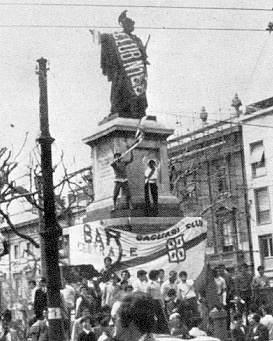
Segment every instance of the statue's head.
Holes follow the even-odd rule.
[[[120,14],[120,15],[118,19],[119,24],[121,25],[125,33],[129,34],[133,32],[134,30],[135,21],[128,17],[127,16],[127,9]]]

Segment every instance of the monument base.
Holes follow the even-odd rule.
[[[94,202],[89,205],[87,209],[87,213],[86,222],[104,219],[114,219],[120,217],[143,217],[143,219],[151,215],[159,218],[179,217],[184,216],[179,209],[179,202],[177,198],[170,193],[167,146],[167,137],[171,135],[174,131],[158,123],[155,116],[148,116],[139,127],[140,120],[130,118],[116,117],[113,115],[100,122],[95,133],[83,140],[91,147],[91,156],[93,163],[93,179],[95,198]],[[141,129],[144,133],[144,137],[142,141],[133,151],[133,161],[127,167],[127,174],[133,207],[132,211],[128,209],[128,204],[121,190],[121,195],[117,202],[117,209],[113,211],[113,202],[114,174],[111,164],[113,160],[114,153],[118,152],[123,153],[136,141],[136,131]],[[160,164],[158,180],[158,210],[149,209],[149,213],[145,205],[145,198],[144,191],[145,179],[144,175],[148,160],[154,159]],[[124,159],[130,160],[130,152]]]

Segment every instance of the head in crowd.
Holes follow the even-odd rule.
[[[170,333],[171,335],[176,336],[174,335],[179,335],[186,336],[188,331],[186,327],[184,325],[181,317],[179,313],[175,312],[176,313],[171,314],[169,318],[169,324],[168,322]]]
[[[240,272],[245,273],[249,272],[248,271],[248,265],[246,263],[242,263],[240,266]]]
[[[90,308],[84,307],[81,313],[81,318],[89,315],[90,314],[89,309]]]
[[[127,280],[123,280],[120,282],[120,286],[121,290],[126,291],[128,285],[128,281]]]
[[[104,258],[104,264],[106,269],[110,268],[112,265],[112,261],[111,257],[108,256]]]
[[[99,325],[103,328],[109,327],[109,325],[111,318],[111,313],[109,316],[105,316],[101,313],[99,313],[98,316],[97,321]]]
[[[121,279],[124,280],[128,281],[131,276],[130,277],[130,272],[127,270],[123,270],[121,273]]]
[[[34,280],[29,280],[28,284],[30,289],[34,289],[36,286],[36,281]]]
[[[177,279],[177,272],[175,271],[170,271],[169,274],[169,279],[170,283],[175,283],[175,282]]]
[[[218,268],[218,271],[220,276],[224,276],[226,271],[227,271],[225,266],[222,262],[221,264],[219,264],[217,268]]]
[[[250,303],[249,310],[249,311],[251,314],[258,313],[259,309],[258,305],[256,303],[252,303],[251,305]]]
[[[167,294],[167,300],[174,300],[176,297],[176,290],[174,289],[169,289],[169,290]]]
[[[186,271],[182,271],[179,273],[179,277],[182,282],[186,282],[188,276]]]
[[[243,322],[242,318],[242,314],[241,313],[238,313],[234,314],[233,318],[233,322],[236,328],[237,327],[241,327],[241,326]]]
[[[156,161],[152,159],[150,159],[148,163],[148,165],[151,169],[155,169],[156,167]]]
[[[262,308],[265,315],[272,315],[272,310],[273,312],[272,306],[269,304],[267,304]]]
[[[164,269],[160,269],[158,270],[159,272],[159,279],[160,281],[164,281],[165,274],[165,270]]]
[[[42,277],[39,282],[39,287],[42,288],[46,288],[47,282],[45,278],[43,277]]]
[[[103,306],[102,306],[99,314],[98,315],[98,321],[100,324],[100,321],[108,321],[108,325],[111,318],[111,307],[109,305],[105,305]]]
[[[12,314],[11,310],[7,309],[6,308],[2,314],[2,318],[1,316],[2,321],[11,322],[12,318]]]
[[[212,274],[214,278],[218,278],[220,276],[218,267],[217,267],[213,269],[212,270]]]
[[[84,329],[89,330],[94,326],[94,322],[93,318],[89,315],[82,317],[80,321],[80,323]]]
[[[261,316],[259,314],[255,313],[256,314],[251,315],[249,321],[250,325],[254,326],[259,324],[260,322]]]
[[[87,296],[88,292],[88,287],[85,285],[81,285],[80,288],[80,295],[85,296],[83,297]]]
[[[135,341],[140,339],[142,335],[147,334],[152,332],[155,322],[155,313],[152,299],[147,295],[139,293],[134,293],[127,296],[122,300],[121,305],[118,311],[117,317],[115,323],[115,338],[121,341]]]
[[[116,161],[120,159],[121,155],[121,153],[117,152],[118,153],[114,153],[114,160]]]
[[[199,328],[202,324],[202,318],[198,317],[194,318],[193,318],[190,324],[190,327],[193,328]]]
[[[157,281],[158,279],[159,274],[158,270],[151,270],[149,273],[149,279],[152,281]]]
[[[130,283],[129,286],[128,284],[125,291],[127,292],[125,293],[132,293],[134,288],[133,287]]]
[[[264,276],[264,266],[258,266],[257,270],[259,274],[261,277]]]
[[[138,270],[137,273],[137,278],[141,281],[146,281],[147,279],[147,272],[144,270]]]
[[[47,308],[43,310],[43,319],[47,320],[48,318],[48,309]]]
[[[117,285],[120,281],[120,279],[117,275],[113,273],[112,275],[111,273],[110,280],[111,281],[113,285]]]

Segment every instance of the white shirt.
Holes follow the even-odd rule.
[[[147,281],[141,281],[137,278],[135,282],[133,284],[134,292],[140,292],[147,293],[147,289],[148,283]]]
[[[31,289],[30,295],[31,303],[34,304],[35,295],[36,291],[38,288],[36,285],[33,289]]]
[[[161,291],[161,289],[160,284],[156,281],[151,280],[148,282],[147,289],[148,294],[150,294],[153,299],[158,300],[162,300]]]
[[[193,280],[189,279],[187,279],[185,283],[181,281],[178,285],[178,298],[183,299],[181,300],[187,299],[189,299],[197,296],[196,295],[194,288],[194,284]]]
[[[260,323],[267,327],[267,328],[269,332],[269,340],[273,340],[273,316],[268,314],[261,318]]]
[[[177,294],[178,286],[177,288],[177,284],[176,282],[172,283],[170,283],[169,279],[164,282],[163,283],[161,286],[161,293],[164,301],[165,301],[168,294],[168,292],[170,289],[174,289],[176,292]]]
[[[71,286],[67,284],[66,284],[64,289],[61,290],[62,294],[63,294],[64,300],[66,304],[70,309],[74,308],[75,302],[75,289]]]
[[[147,167],[145,171],[145,182],[154,183],[156,183],[158,179],[158,167],[156,167],[153,173],[150,177],[149,176],[151,172],[153,170],[149,167]],[[149,178],[148,180],[148,176]]]
[[[193,327],[189,332],[189,335],[193,337],[206,336],[207,336],[207,333],[205,331],[201,330],[197,327]]]

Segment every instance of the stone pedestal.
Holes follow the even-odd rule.
[[[135,135],[139,124],[139,120],[119,117],[104,121],[92,135],[83,139],[84,142],[91,147],[91,155],[93,170],[93,179],[95,198],[94,202],[87,208],[87,216],[86,221],[92,221],[102,219],[137,217],[145,217],[144,180],[145,161],[149,159],[157,159],[160,163],[160,169],[158,182],[159,194],[159,213],[157,219],[164,217],[180,217],[179,204],[178,199],[170,193],[167,148],[167,138],[173,133],[172,129],[169,129],[158,123],[155,117],[151,116],[146,119],[143,124],[144,132],[144,139],[133,151],[134,159],[132,163],[127,166],[127,173],[134,209],[129,211],[126,207],[124,198],[120,197],[118,204],[119,209],[112,212],[113,204],[112,200],[114,183],[114,174],[111,164],[115,152],[119,152],[123,153],[135,140]],[[173,223],[179,219],[171,219]],[[126,157],[130,158],[130,153]]]

